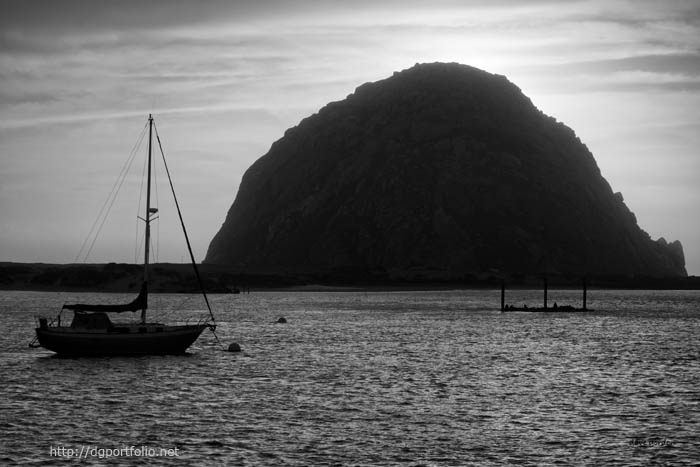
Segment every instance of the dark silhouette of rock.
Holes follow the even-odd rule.
[[[672,276],[686,276],[682,247],[679,242],[653,241],[637,224],[635,216],[604,179],[591,153],[570,128],[539,111],[519,89],[504,77],[464,65],[438,63],[417,65],[378,82],[363,84],[343,101],[331,103],[289,130],[245,173],[237,196],[220,231],[211,242],[205,262],[227,264],[247,271],[331,273],[365,274],[396,278],[453,279],[484,272]]]

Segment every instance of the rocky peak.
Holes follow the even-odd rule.
[[[340,269],[395,277],[452,278],[492,270],[515,273],[615,274],[661,276],[686,276],[680,242],[653,241],[638,226],[634,215],[604,179],[591,153],[570,128],[541,113],[519,89],[504,77],[461,64],[420,64],[380,81],[363,84],[343,101],[331,103],[289,130],[245,173],[237,196],[220,231],[212,241],[205,262],[232,265],[243,270],[288,271],[323,273]]]

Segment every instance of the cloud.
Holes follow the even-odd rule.
[[[615,72],[626,72],[633,71],[681,75],[691,77],[700,76],[700,50],[692,52],[683,52],[663,54],[648,54],[612,59],[579,62],[561,66],[572,71],[579,71],[586,70],[590,72],[604,73]]]
[[[172,153],[174,168],[184,167],[186,175],[179,184],[195,195],[188,210],[203,233],[198,250],[204,250],[234,197],[242,172],[291,126],[329,102],[343,98],[362,83],[382,79],[417,62],[450,61],[465,63],[507,76],[547,112],[567,122],[595,146],[595,154],[620,191],[638,192],[635,180],[616,168],[615,162],[628,140],[650,141],[653,135],[676,161],[698,142],[683,136],[697,131],[697,122],[674,127],[675,136],[651,127],[661,121],[679,125],[697,120],[697,112],[669,96],[681,96],[685,102],[696,103],[699,95],[700,5],[697,1],[602,1],[438,0],[428,3],[415,0],[252,1],[126,0],[63,0],[58,8],[36,0],[5,0],[0,5],[0,149],[4,157],[0,181],[4,199],[45,199],[28,210],[20,206],[2,210],[15,225],[31,224],[46,214],[65,211],[64,204],[80,203],[77,212],[91,212],[86,200],[73,196],[78,188],[97,197],[105,176],[98,175],[129,146],[131,133],[151,111],[157,114]],[[54,175],[60,174],[64,193],[45,194]],[[614,138],[624,120],[631,122],[623,141]],[[679,180],[677,172],[668,179]]]
[[[560,64],[540,65],[536,67],[522,67],[517,74],[530,74],[532,80],[533,73],[538,73],[537,88],[547,88],[549,93],[592,93],[609,92],[642,94],[651,92],[674,93],[700,93],[700,69],[697,62],[700,58],[692,54],[669,55],[630,57],[620,59],[585,61]],[[527,78],[522,82],[529,82]]]
[[[265,1],[239,0],[235,2],[224,0],[207,0],[194,2],[187,0],[152,0],[145,2],[138,0],[123,0],[116,2],[109,0],[62,0],[59,8],[55,5],[49,6],[42,0],[3,0],[1,7],[0,25],[3,29],[14,28],[25,30],[46,30],[53,34],[63,31],[80,31],[85,32],[111,30],[157,29],[181,26],[187,24],[212,23],[224,17],[228,19],[234,17],[248,19],[267,12],[272,8],[283,11],[286,1]]]

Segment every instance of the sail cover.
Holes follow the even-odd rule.
[[[147,283],[143,282],[139,295],[131,302],[126,304],[109,305],[91,304],[67,304],[61,308],[75,311],[90,312],[114,312],[118,313],[130,311],[133,312],[140,310],[147,309]]]

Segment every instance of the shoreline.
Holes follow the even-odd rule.
[[[303,292],[338,291],[342,292],[447,290],[500,289],[503,280],[507,289],[513,290],[542,289],[542,273],[516,274],[483,273],[477,275],[465,274],[463,278],[445,277],[434,277],[424,274],[413,277],[388,277],[384,275],[355,274],[347,272],[321,274],[280,272],[242,273],[223,266],[200,264],[198,267],[207,293],[233,293],[238,289],[242,294],[249,290],[262,291],[286,291]],[[123,263],[83,264],[64,264],[0,262],[0,290],[10,291],[128,293],[139,291],[142,282],[143,266]],[[700,277],[641,277],[595,276],[587,275],[586,280],[589,289],[687,290],[700,290]],[[153,293],[198,293],[199,289],[191,263],[155,263],[150,268],[149,290]],[[576,289],[582,286],[583,276],[547,274],[548,286],[553,289]]]

